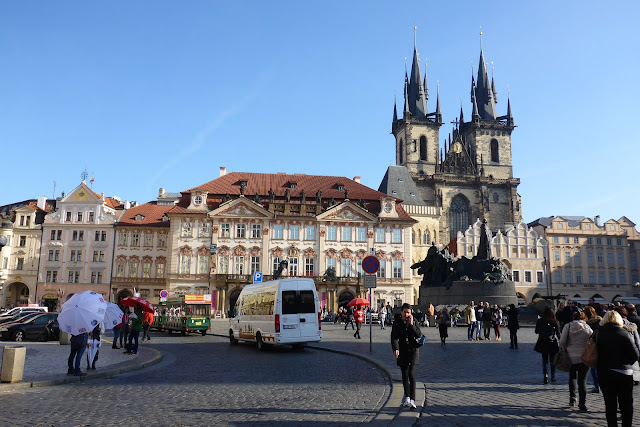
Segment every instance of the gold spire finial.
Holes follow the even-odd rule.
[[[413,26],[414,32],[414,49],[417,49],[417,26],[415,26],[415,21],[414,24],[414,28]]]
[[[479,29],[480,29],[479,33],[480,39],[480,45],[482,51],[482,39],[483,31],[482,33],[482,28],[480,25]]]

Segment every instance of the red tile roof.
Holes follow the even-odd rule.
[[[175,206],[158,206],[156,201],[154,201],[126,210],[121,218],[116,225],[131,226],[160,227],[169,227],[170,225],[169,221],[162,221],[162,217]],[[142,215],[143,219],[140,221],[136,220],[136,215]]]
[[[105,197],[105,201],[106,205],[112,208],[116,209],[121,206],[121,202],[115,199],[107,197]],[[82,184],[84,187],[96,197],[100,200],[102,199],[103,195],[93,191],[93,190],[88,187],[84,181],[83,180]]]

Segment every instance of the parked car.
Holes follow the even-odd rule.
[[[31,318],[25,321],[11,324],[7,324],[0,327],[0,331],[3,340],[21,341],[32,340],[47,341],[51,339],[58,339],[59,335],[59,328],[57,320],[58,313],[45,313]]]
[[[45,313],[49,310],[45,307],[15,307],[5,312],[0,315],[0,321],[5,320],[8,318],[13,318],[17,315],[24,313],[32,313],[36,312],[41,313]]]
[[[43,314],[42,312],[19,312],[8,318],[0,319],[0,326],[21,322],[25,321],[36,316]]]

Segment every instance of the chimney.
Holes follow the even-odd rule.
[[[158,194],[158,198],[162,198],[165,194],[165,190],[164,188],[160,188]]]
[[[40,196],[42,197],[38,197],[37,202],[37,207],[41,209],[41,210],[45,210],[46,206],[46,202],[47,198],[44,196]]]
[[[600,227],[601,226],[600,221],[600,215],[596,215],[594,218],[594,223],[595,221],[596,226]]]
[[[124,209],[127,210],[131,208],[131,205],[129,201],[127,200],[125,200],[124,203]]]
[[[353,179],[356,183],[360,183],[361,182],[361,178],[360,176],[355,176]]]
[[[225,176],[227,172],[226,167],[220,167],[220,177]]]

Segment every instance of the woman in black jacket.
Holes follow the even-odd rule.
[[[514,304],[510,304],[507,312],[508,318],[508,328],[510,332],[510,349],[518,349],[517,335],[517,331],[519,328],[518,311]]]
[[[608,426],[617,426],[617,408],[620,408],[622,423],[623,427],[631,427],[633,416],[633,373],[632,366],[639,356],[639,351],[630,335],[623,327],[622,316],[613,310],[606,313],[602,321],[602,325],[594,335],[594,338],[598,352],[598,376],[605,404],[605,411]]]
[[[559,350],[558,342],[560,335],[559,325],[556,319],[554,310],[550,307],[546,307],[541,318],[536,322],[535,333],[539,335],[534,350],[542,354],[543,380],[544,384],[548,384],[548,375],[547,364],[551,364],[551,381],[555,383],[555,367],[553,363],[553,359],[555,355]]]
[[[401,369],[405,397],[402,406],[416,409],[415,398],[416,383],[415,376],[415,369],[419,362],[419,352],[416,340],[422,335],[417,323],[413,318],[411,306],[407,303],[402,305],[402,315],[394,321],[391,333],[391,343],[395,358],[397,359],[397,364]]]

